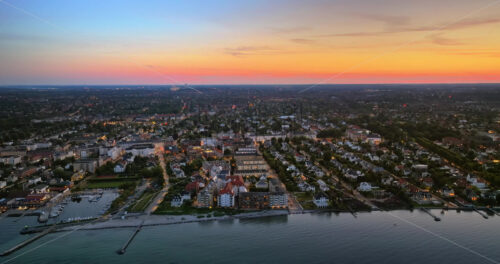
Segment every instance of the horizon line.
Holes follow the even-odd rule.
[[[500,82],[429,82],[431,83],[424,82],[420,83],[410,82],[406,83],[402,82],[400,83],[342,83],[320,84],[309,83],[297,84],[284,83],[254,84],[247,83],[229,84],[188,84],[190,83],[182,84],[115,84],[6,84],[4,85],[0,84],[0,88],[19,87],[19,88],[24,87],[34,87],[53,86],[57,87],[70,86],[76,86],[80,87],[87,86],[91,87],[94,86],[170,86],[174,87],[193,86],[274,86],[305,86],[309,85],[322,86],[329,86],[352,85],[491,85],[500,84]]]

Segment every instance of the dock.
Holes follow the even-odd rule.
[[[421,210],[428,214],[436,221],[441,221],[441,218],[440,218],[432,213],[429,209],[425,208],[421,208]]]
[[[135,237],[140,231],[142,229],[143,221],[136,229],[129,239],[127,241],[120,250],[119,250],[116,252],[120,255],[123,255],[126,251],[127,247],[128,247]]]
[[[10,249],[7,250],[0,254],[0,256],[6,256],[24,247],[37,240],[53,231],[55,228],[56,227],[51,227],[44,230],[44,231],[37,235],[33,237],[18,244]]]

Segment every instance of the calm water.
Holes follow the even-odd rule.
[[[492,217],[484,219],[476,213],[468,212],[446,212],[441,222],[436,222],[429,216],[419,211],[398,211],[390,213],[384,212],[362,213],[356,218],[349,214],[332,214],[296,215],[259,219],[146,227],[139,233],[124,256],[115,254],[132,233],[133,229],[120,229],[51,234],[8,257],[0,258],[0,263],[13,259],[9,263],[199,263],[389,263],[493,263],[446,240],[447,239],[496,261],[500,261],[500,217]],[[0,251],[27,237],[17,235],[17,230],[10,230],[20,223],[10,223],[11,219],[2,219],[0,223],[1,233]],[[434,236],[428,232],[438,234],[441,238]],[[397,217],[401,218],[414,224],[403,221]],[[20,222],[29,220],[21,218]]]

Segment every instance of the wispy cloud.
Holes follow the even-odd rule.
[[[395,26],[408,25],[410,22],[410,17],[404,16],[387,15],[379,14],[361,14],[360,16],[363,18],[376,21],[385,23],[389,26]]]
[[[447,46],[456,46],[465,44],[461,41],[445,37],[441,34],[433,34],[432,36],[431,34],[428,38],[431,42],[438,45]]]
[[[403,26],[408,23],[409,19],[404,17],[367,16],[367,17],[378,21],[382,21],[388,25],[387,29],[380,31],[363,31],[355,32],[337,33],[320,35],[319,37],[346,37],[381,36],[391,34],[413,32],[444,31],[451,30],[458,30],[473,27],[491,24],[495,24],[500,23],[500,18],[481,18],[465,19],[461,21],[454,23],[441,23],[441,25],[448,25],[440,29],[438,24],[438,26]]]
[[[265,46],[240,46],[238,47],[230,48],[226,48],[224,49],[224,53],[234,56],[238,57],[252,55],[268,55],[282,52],[282,50],[276,48]]]
[[[282,34],[292,34],[304,32],[308,32],[312,30],[312,28],[307,26],[298,26],[294,27],[273,27],[269,29],[273,32],[271,33]]]
[[[291,41],[298,44],[304,44],[308,45],[312,44],[316,44],[316,41],[312,39],[304,38],[294,38],[289,40]]]
[[[486,57],[499,58],[500,56],[500,52],[496,51],[455,51],[457,52],[452,52],[448,54],[456,55],[471,56],[478,57],[478,56],[482,57]]]

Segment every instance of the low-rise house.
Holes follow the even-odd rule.
[[[422,179],[422,183],[425,188],[429,189],[433,187],[434,183],[433,179],[430,177],[426,177]]]
[[[42,180],[40,176],[35,176],[29,179],[28,180],[28,184],[31,185],[37,184],[41,182],[42,182]]]
[[[39,194],[48,193],[49,191],[49,186],[46,184],[42,184],[35,186],[33,189],[33,193]]]
[[[468,200],[473,201],[473,202],[478,200],[479,199],[479,195],[477,194],[476,193],[474,190],[470,189],[466,189],[465,192],[465,194]]]
[[[171,207],[178,207],[182,206],[183,202],[183,200],[181,196],[179,195],[174,195],[171,201]]]
[[[453,189],[446,186],[441,190],[443,196],[446,197],[451,198],[449,197],[454,197],[455,195],[455,193]]]
[[[43,205],[50,198],[49,194],[45,193],[42,193],[38,194],[30,194],[25,197],[25,199],[23,199],[22,204],[31,207],[39,207]]]
[[[259,180],[255,185],[256,188],[259,189],[268,189],[269,185],[267,181],[267,178],[263,176],[259,179]]]
[[[417,203],[422,205],[423,204],[429,204],[433,203],[433,199],[431,194],[427,191],[417,191],[412,193],[411,198],[413,200]]]
[[[314,197],[313,202],[318,208],[324,208],[328,207],[329,203],[329,199],[327,195],[322,192],[319,192],[321,193],[317,193]]]
[[[171,170],[173,174],[174,177],[178,178],[182,178],[186,177],[186,176],[183,170],[182,170],[180,165],[176,163],[172,164],[171,165]]]
[[[188,183],[185,187],[185,191],[196,194],[198,193],[200,189],[201,189],[206,186],[205,185],[202,181],[195,181]]]
[[[8,182],[13,183],[17,181],[18,179],[17,175],[13,174],[12,174],[8,176],[7,179]]]
[[[21,178],[25,178],[30,176],[34,174],[38,171],[38,168],[36,167],[31,167],[23,169],[22,169],[20,173],[19,172],[19,177]]]
[[[470,174],[468,175],[467,176],[467,181],[472,185],[480,189],[483,189],[487,187],[487,184],[485,180],[476,176]]]
[[[85,172],[83,171],[78,171],[74,173],[71,177],[71,181],[76,182],[74,181],[79,181],[83,179],[85,175]]]
[[[372,191],[372,185],[370,183],[366,182],[361,182],[359,186],[357,187],[358,191],[363,192],[368,192]]]
[[[127,162],[125,161],[121,162],[118,162],[115,166],[113,170],[114,170],[114,173],[124,173],[126,170]]]
[[[344,174],[345,177],[351,180],[355,181],[360,177],[364,177],[364,173],[360,171],[359,170],[347,169],[345,173]]]
[[[394,179],[392,178],[394,177],[388,176],[387,177],[383,177],[381,181],[382,183],[382,185],[391,185]]]
[[[316,188],[308,183],[303,181],[301,182],[296,186],[302,191],[305,192],[315,192]]]
[[[319,168],[315,167],[313,170],[316,177],[322,178],[325,174],[324,171]]]
[[[317,179],[317,182],[321,191],[325,192],[329,190],[330,189],[327,185],[323,180],[319,179],[318,181]]]
[[[14,166],[21,163],[22,161],[22,157],[18,155],[12,155],[8,156],[0,157],[0,163],[8,164],[12,166]]]
[[[191,199],[191,193],[186,191],[182,191],[180,194],[180,195],[184,202],[185,201],[190,201]]]
[[[304,156],[297,153],[295,155],[295,159],[297,162],[301,162],[305,161],[305,157]]]

